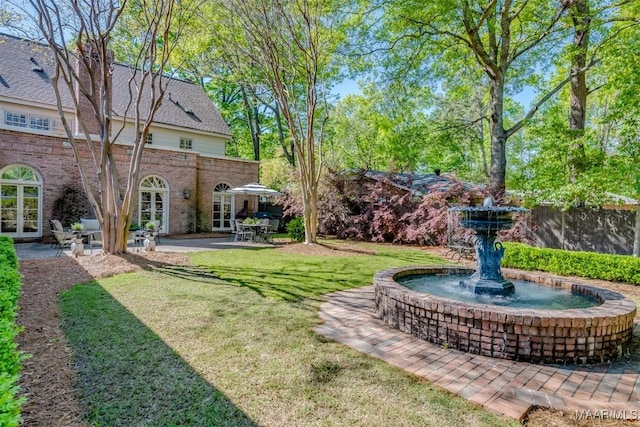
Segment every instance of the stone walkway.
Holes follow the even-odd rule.
[[[602,416],[621,419],[640,419],[640,352],[638,348],[638,337],[634,335],[631,356],[613,364],[590,366],[545,366],[486,357],[443,348],[390,328],[374,315],[373,286],[331,293],[321,306],[320,316],[325,322],[314,329],[318,333],[426,379],[448,391],[480,405],[491,411],[520,420],[535,406],[566,411],[585,411],[592,416]]]

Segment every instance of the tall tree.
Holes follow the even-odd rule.
[[[634,244],[633,255],[640,258],[640,119],[640,100],[638,96],[640,89],[640,70],[637,65],[640,61],[640,26],[637,18],[640,14],[640,1],[624,2],[611,31],[617,35],[611,44],[607,45],[603,52],[603,73],[608,78],[603,91],[609,93],[613,99],[609,116],[610,122],[614,124],[613,128],[618,131],[617,143],[613,149],[613,157],[617,160],[611,174],[619,188],[629,188],[631,193],[637,200]]]
[[[169,59],[178,37],[180,25],[190,2],[176,3],[170,0],[109,1],[105,0],[82,1],[30,0],[41,35],[49,45],[55,60],[55,72],[52,78],[59,114],[76,159],[84,189],[100,223],[103,234],[103,250],[110,254],[126,252],[128,231],[135,206],[141,160],[145,141],[155,114],[163,98],[169,80],[164,73],[168,68]],[[117,129],[113,129],[112,108],[109,95],[112,90],[112,38],[118,30],[128,35],[125,40],[130,68],[128,110],[121,112],[124,123]],[[136,139],[133,143],[128,169],[124,175],[125,189],[120,189],[121,171],[117,169],[114,148],[128,120],[134,121]],[[72,128],[64,113],[62,98],[69,94],[76,109],[78,131]],[[92,178],[98,176],[98,188],[92,187]],[[89,152],[89,159],[83,154]]]
[[[326,156],[330,169],[338,170],[346,168],[404,171],[415,171],[425,166],[425,143],[428,139],[427,128],[427,116],[424,110],[428,96],[424,88],[408,88],[397,85],[386,86],[370,83],[361,83],[362,93],[350,95],[339,101],[332,111],[332,117],[329,123]]]
[[[396,52],[390,57],[403,67],[400,72],[416,71],[424,77],[429,72],[434,74],[436,78],[460,78],[463,73],[482,71],[487,80],[489,95],[489,130],[491,145],[490,189],[495,198],[501,198],[505,189],[506,167],[506,141],[529,121],[541,106],[571,80],[571,76],[566,76],[537,100],[523,116],[509,125],[505,124],[504,113],[505,96],[538,79],[537,73],[551,63],[549,58],[558,53],[557,43],[566,37],[567,31],[560,21],[567,11],[564,4],[538,0],[460,0],[443,2],[409,1],[381,1],[384,11],[381,38],[391,41],[392,50]]]
[[[570,179],[573,183],[586,166],[584,139],[584,133],[587,113],[586,111],[587,99],[589,92],[586,80],[587,61],[591,26],[591,16],[589,0],[563,0],[564,4],[569,10],[573,31],[573,37],[571,53],[571,67],[570,100],[569,129],[572,143],[569,151]]]
[[[215,31],[221,42],[221,49],[226,49],[226,58],[237,58],[234,71],[242,75],[257,76],[268,85],[273,94],[279,110],[285,119],[293,143],[304,211],[305,243],[316,243],[318,216],[317,206],[318,188],[322,164],[321,147],[328,110],[323,104],[332,70],[331,63],[337,44],[344,18],[338,9],[339,3],[332,1],[291,0],[212,0],[213,11],[210,16],[216,16]]]

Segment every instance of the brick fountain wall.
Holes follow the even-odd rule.
[[[415,267],[393,269],[380,272],[374,277],[375,293],[375,306],[379,317],[390,326],[430,342],[468,352],[492,357],[540,363],[580,364],[608,362],[619,358],[627,353],[632,337],[633,321],[636,311],[636,304],[615,292],[564,279],[527,273],[503,271],[504,278],[529,281],[550,286],[567,288],[596,298],[601,304],[590,308],[558,310],[542,309],[527,309],[465,303],[414,291],[400,285],[393,278],[416,274],[451,274],[470,275],[474,269],[443,267]]]

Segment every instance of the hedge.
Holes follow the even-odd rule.
[[[623,255],[602,254],[590,252],[569,251],[556,249],[538,248],[518,243],[507,243],[504,257],[502,261],[502,266],[527,270],[536,270],[549,272],[565,276],[572,276],[621,282],[640,285],[640,258]]]
[[[21,354],[17,349],[15,338],[20,330],[15,323],[15,319],[18,309],[18,301],[21,283],[18,268],[18,262],[12,239],[6,236],[0,236],[0,426],[18,426],[20,421],[20,411],[24,398],[17,398],[18,387],[17,383],[19,378]]]

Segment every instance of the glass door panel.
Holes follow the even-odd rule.
[[[22,186],[22,194],[23,198],[22,205],[22,233],[29,233],[38,232],[39,226],[39,187],[35,186],[26,186]]]
[[[17,185],[3,184],[0,188],[1,199],[0,202],[0,232],[10,234],[15,234],[18,230],[18,192],[19,186]]]
[[[231,202],[230,197],[227,197],[223,206],[223,228],[230,228],[231,212]]]
[[[165,223],[165,214],[164,216],[165,208],[165,203],[164,201],[166,193],[162,192],[156,192],[154,196],[155,204],[153,211],[154,219],[157,223],[159,220],[159,225],[161,230],[166,230]]]
[[[166,212],[167,206],[165,202],[167,194],[165,191],[142,191],[140,198],[140,225],[143,226],[150,221],[158,222],[162,233],[167,233],[167,222],[166,224],[167,217]]]
[[[20,184],[1,184],[0,189],[0,232],[15,237],[35,237],[40,235],[40,187]]]
[[[212,229],[217,230],[227,230],[231,229],[231,220],[233,220],[234,211],[233,207],[234,199],[234,195],[219,193],[213,195]]]

